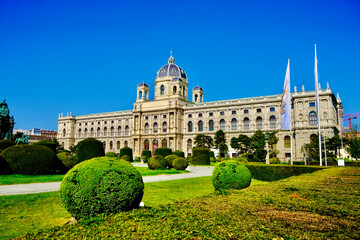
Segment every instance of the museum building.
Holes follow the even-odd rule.
[[[288,160],[291,155],[291,142],[293,146],[293,161],[303,161],[306,157],[301,149],[304,144],[309,143],[311,138],[318,133],[317,117],[315,105],[315,91],[305,91],[304,86],[300,92],[295,88],[291,96],[291,121],[292,131],[280,129],[280,107],[282,99],[282,94],[276,95],[225,100],[220,101],[204,102],[204,90],[198,86],[192,89],[192,101],[188,101],[188,80],[185,71],[175,64],[175,60],[171,54],[167,64],[160,68],[155,79],[155,91],[154,100],[149,101],[149,85],[143,82],[137,85],[137,95],[133,110],[121,111],[75,116],[70,115],[64,116],[59,114],[58,123],[58,141],[67,149],[85,138],[93,137],[102,141],[106,152],[112,151],[117,152],[123,147],[132,147],[135,156],[140,156],[142,151],[146,149],[152,151],[159,147],[168,147],[174,150],[184,151],[186,156],[191,155],[194,139],[197,134],[205,134],[214,137],[216,131],[220,129],[225,132],[229,148],[229,155],[234,156],[237,152],[229,146],[232,137],[237,137],[241,134],[252,136],[256,130],[261,130],[265,133],[275,131],[279,140],[276,147],[279,151],[278,158],[283,161]],[[327,88],[319,91],[321,131],[323,136],[330,138],[340,131],[339,110],[343,108],[339,95],[335,96],[327,83]]]

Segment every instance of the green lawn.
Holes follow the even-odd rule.
[[[229,191],[222,194],[214,193],[210,190],[206,195],[151,208],[144,208],[122,213],[107,217],[100,217],[70,225],[42,231],[34,235],[26,235],[23,239],[104,239],[108,238],[119,239],[257,239],[360,239],[360,168],[349,167],[347,168],[330,168],[312,173],[284,179],[263,184],[254,184],[248,188],[238,191]],[[152,188],[160,189],[164,195],[171,193],[173,189],[164,190],[166,188],[154,183],[157,186],[146,185],[146,191],[151,195],[157,195],[157,190],[150,194]],[[184,183],[184,191],[199,192],[203,188],[186,188]],[[201,184],[205,187],[206,183],[210,178],[199,178],[197,184]],[[180,192],[174,191],[174,196],[180,196]],[[151,201],[144,199],[150,206]],[[161,201],[155,199],[155,203],[161,203]],[[184,182],[178,181],[179,186]]]
[[[29,175],[20,175],[15,174],[11,175],[0,175],[0,185],[19,184],[34,183],[49,182],[53,182],[62,181],[64,174],[56,175],[37,175],[33,176]],[[150,170],[146,167],[136,167],[136,168],[141,174],[143,176],[157,175],[164,174],[178,174],[187,172],[189,171],[181,171],[173,169],[167,170]]]

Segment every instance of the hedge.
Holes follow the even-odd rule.
[[[144,185],[141,174],[128,162],[117,158],[101,157],[85,161],[77,165],[65,175],[60,187],[60,196],[63,204],[67,211],[77,219],[92,217],[103,213],[106,215],[123,211],[127,211],[138,207],[144,192]]]
[[[177,155],[179,157],[185,158],[185,153],[183,151],[177,150],[175,151],[171,154]]]
[[[118,157],[116,153],[114,152],[108,152],[104,154],[106,155],[104,156],[109,157]]]
[[[306,173],[312,173],[326,168],[327,167],[311,166],[306,166],[284,165],[279,165],[251,164],[245,164],[245,165],[250,171],[253,178],[258,180],[265,181],[274,181],[287,178],[293,176],[295,176]]]
[[[192,157],[191,164],[196,165],[210,165],[209,149],[204,147],[199,147],[197,148],[193,148],[192,151]]]
[[[4,140],[0,140],[0,154],[3,150],[7,149],[7,148],[15,145],[15,142],[11,141],[7,139],[2,139]]]
[[[6,160],[1,156],[1,152],[0,155],[0,175],[6,175],[13,174],[13,173],[10,166]]]
[[[151,151],[149,150],[143,150],[141,156],[145,156],[149,158],[152,156],[151,153]]]
[[[43,140],[33,143],[33,145],[39,145],[44,146],[50,148],[55,154],[57,153],[57,149],[56,151],[57,146],[55,142],[48,140]]]
[[[77,163],[79,163],[92,158],[104,156],[105,154],[102,142],[94,138],[88,138],[81,141],[77,144],[76,149],[75,159]]]
[[[177,157],[178,159],[178,156],[173,154],[171,155],[169,155],[165,157],[166,167],[170,168],[169,169],[173,167],[173,162]]]
[[[155,149],[154,154],[155,155],[160,155],[164,157],[165,157],[172,154],[172,150],[170,148],[163,147]]]
[[[129,147],[124,147],[120,149],[120,158],[125,155],[129,156],[130,158],[131,163],[133,160],[133,153],[131,148]]]
[[[159,169],[165,169],[166,167],[166,162],[163,156],[159,155],[156,155],[152,157],[148,160],[148,168],[152,170]]]
[[[0,155],[6,160],[14,174],[35,175],[53,174],[60,170],[63,171],[64,166],[56,156],[54,152],[47,147],[38,145],[15,145],[4,150]]]
[[[77,162],[74,158],[74,156],[72,156],[70,152],[64,151],[57,153],[57,155],[58,159],[62,162],[67,169],[71,169],[73,167],[77,164]]]
[[[247,187],[250,185],[252,176],[248,168],[243,164],[239,162],[232,160],[222,162],[215,167],[212,174],[212,182],[215,190],[220,190],[235,189],[239,190]]]
[[[130,156],[126,155],[122,155],[124,156],[121,156],[121,160],[122,159],[128,162],[132,162],[132,158],[131,160]]]

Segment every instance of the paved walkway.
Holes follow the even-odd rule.
[[[40,183],[26,184],[4,185],[0,185],[0,195],[8,195],[27,194],[47,192],[58,191],[60,187],[60,182],[51,182],[47,183]],[[186,170],[190,171],[190,173],[177,174],[167,175],[144,176],[143,179],[144,183],[153,182],[166,181],[182,179],[189,178],[193,178],[207,176],[211,176],[214,167],[208,166],[210,167],[204,166],[189,166]],[[139,167],[148,167],[145,164],[135,163],[134,166]]]

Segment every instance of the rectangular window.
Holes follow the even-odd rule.
[[[233,116],[235,113],[236,115],[236,111],[232,111]]]
[[[154,116],[154,119],[157,119],[157,116]]]
[[[285,157],[287,158],[291,158],[291,153],[285,153]]]
[[[192,114],[188,114],[188,117],[191,118],[192,116]]]
[[[244,114],[247,114],[249,112],[248,109],[245,109],[244,112]]]
[[[200,114],[197,116],[202,117],[202,113],[198,113]]]
[[[166,118],[167,116],[168,115],[163,115],[163,118]]]
[[[270,112],[274,112],[275,111],[275,107],[270,107]]]
[[[221,110],[220,115],[224,115],[224,112],[222,111]]]
[[[257,113],[261,113],[261,109],[259,107],[257,110]]]
[[[211,112],[210,111],[209,116],[213,116],[213,112]]]
[[[315,102],[310,102],[309,105],[309,107],[315,107]]]

